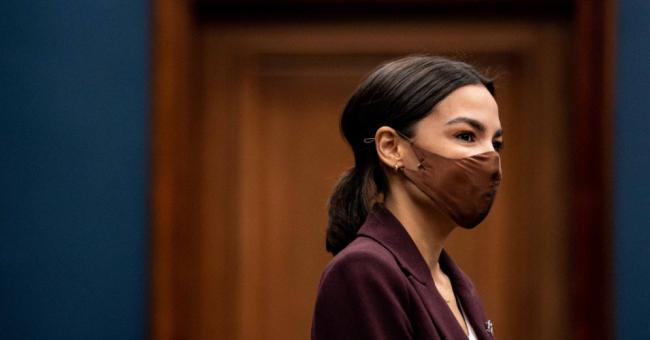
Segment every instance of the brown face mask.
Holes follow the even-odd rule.
[[[470,229],[481,223],[488,213],[495,198],[501,178],[500,156],[497,152],[491,151],[464,158],[456,159],[447,158],[420,148],[409,138],[400,134],[404,138],[408,140],[420,162],[417,171],[400,167],[401,173],[430,198],[438,208],[458,225],[465,228]]]

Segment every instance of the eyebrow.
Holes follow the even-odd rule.
[[[474,119],[466,117],[457,117],[447,122],[445,125],[449,125],[461,123],[465,123],[468,124],[477,130],[481,132],[485,132],[486,130],[485,126],[480,122]],[[502,136],[503,132],[501,128],[495,132],[494,137],[498,137]]]

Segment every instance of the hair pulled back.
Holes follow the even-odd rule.
[[[357,231],[365,221],[370,207],[380,194],[386,194],[388,184],[373,143],[365,143],[364,138],[373,138],[376,130],[382,126],[389,126],[411,138],[413,126],[431,112],[435,105],[456,89],[466,85],[483,84],[494,96],[494,86],[491,80],[482,75],[471,66],[465,63],[435,56],[421,55],[411,55],[382,64],[363,81],[348,101],[341,116],[340,127],[342,134],[352,149],[355,163],[353,168],[346,171],[335,188],[328,205],[328,222],[326,240],[326,250],[335,255],[349,244],[356,236]]]

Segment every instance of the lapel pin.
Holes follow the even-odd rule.
[[[491,320],[487,320],[489,321],[485,322],[485,328],[487,332],[488,333],[492,336],[494,336],[494,328],[493,324]]]

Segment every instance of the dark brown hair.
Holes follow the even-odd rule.
[[[411,55],[382,64],[363,81],[349,100],[341,116],[340,127],[342,134],[352,149],[354,155],[355,165],[345,173],[336,186],[329,202],[328,211],[329,220],[327,229],[326,244],[327,251],[336,254],[349,244],[356,236],[358,230],[365,220],[370,206],[379,194],[386,193],[388,184],[373,143],[365,143],[364,139],[373,138],[376,130],[382,126],[389,126],[409,137],[412,133],[412,127],[431,112],[434,106],[452,92],[465,85],[482,84],[494,95],[494,86],[491,80],[482,75],[471,66],[465,63],[440,57],[424,55]]]

